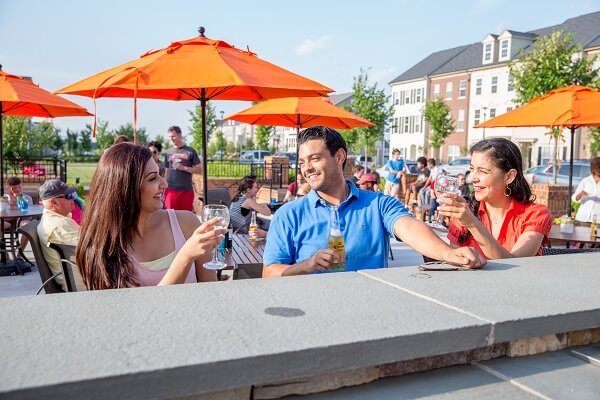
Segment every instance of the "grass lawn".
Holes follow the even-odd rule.
[[[81,184],[85,187],[89,187],[94,173],[96,169],[97,163],[67,163],[67,184],[71,185],[75,185],[76,177],[79,176]]]

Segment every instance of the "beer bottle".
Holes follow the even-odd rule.
[[[340,255],[341,259],[340,263],[335,263],[330,265],[330,270],[334,272],[341,271],[345,271],[345,244],[343,236],[341,230],[340,226],[339,215],[337,206],[332,206],[330,210],[330,222],[329,231],[328,248],[336,251]]]
[[[256,211],[252,210],[251,215],[251,221],[249,227],[249,233],[256,231],[257,227],[256,215]],[[254,238],[250,237],[251,240],[254,240]]]
[[[597,216],[595,215],[593,215],[590,227],[590,239],[592,240],[596,240],[596,238],[598,235],[597,220]]]

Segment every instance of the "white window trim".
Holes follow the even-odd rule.
[[[490,64],[494,62],[494,51],[495,51],[493,42],[483,43],[482,65],[483,64]],[[486,46],[490,45],[490,59],[486,61]]]
[[[502,39],[499,46],[500,48],[499,57],[499,61],[503,61],[510,60],[511,50],[511,40],[507,38],[508,39]],[[505,42],[507,44],[506,51],[507,52],[506,56],[502,56],[502,46]]]
[[[465,80],[461,80],[459,81],[458,90],[458,99],[462,99],[466,98],[467,86],[466,78]],[[461,83],[463,83],[464,81],[464,89],[461,89]],[[461,90],[464,90],[464,95],[461,95]]]

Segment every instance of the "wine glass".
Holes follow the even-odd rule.
[[[224,205],[205,205],[202,212],[203,221],[208,221],[214,218],[221,218],[214,226],[214,230],[221,229],[227,229],[230,220],[229,209]],[[219,270],[225,268],[227,264],[218,260],[217,255],[217,247],[215,247],[213,251],[213,259],[210,261],[203,264],[203,267],[210,270]]]
[[[437,177],[434,186],[435,191],[438,196],[443,196],[447,193],[461,194],[457,177],[447,175],[441,172]],[[442,222],[444,217],[438,213],[438,217],[436,221],[432,223],[433,228],[446,229]]]

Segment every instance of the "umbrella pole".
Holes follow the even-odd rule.
[[[574,146],[574,140],[575,128],[576,127],[572,126],[570,127],[571,133],[570,155],[569,172],[569,176],[568,199],[568,216],[571,217],[572,213],[571,199],[572,193],[572,186],[573,168]]]
[[[298,141],[300,130],[300,115],[298,115],[297,131],[296,144],[296,158],[295,171],[295,175],[296,193],[298,189],[298,183],[299,163],[299,146]]]
[[[3,124],[2,105],[2,101],[0,101],[0,196],[4,196],[4,165],[3,144]]]
[[[204,205],[208,204],[208,177],[207,154],[207,136],[206,113],[206,105],[207,101],[206,96],[206,89],[202,88],[201,91],[201,97],[200,101],[201,105],[202,121],[202,163],[203,185],[203,189]]]

